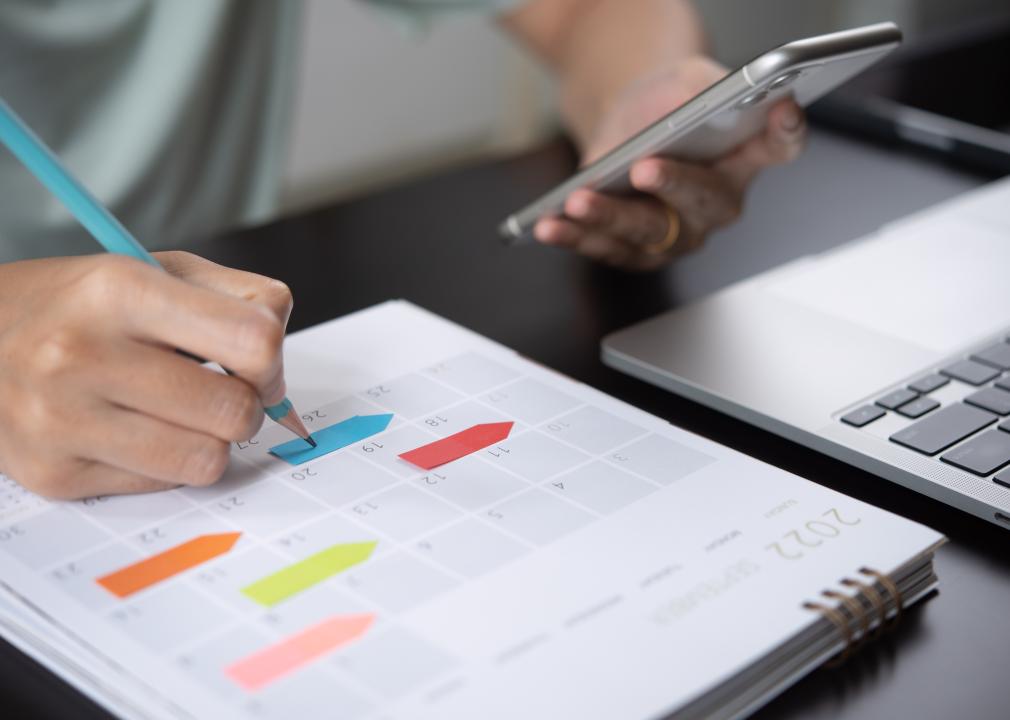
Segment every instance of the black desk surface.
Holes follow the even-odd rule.
[[[393,297],[405,298],[509,346],[532,358],[682,426],[835,489],[929,525],[945,533],[952,541],[938,556],[941,593],[908,615],[899,629],[841,669],[817,671],[760,712],[759,718],[1004,718],[1010,716],[1006,686],[1010,662],[1010,533],[801,447],[607,369],[600,363],[598,342],[604,334],[798,256],[832,247],[891,220],[979,184],[983,180],[916,158],[818,132],[800,164],[764,175],[752,194],[750,209],[739,225],[715,237],[702,253],[656,275],[630,275],[597,267],[561,251],[541,247],[503,248],[492,230],[503,216],[568,173],[574,160],[561,142],[515,159],[483,164],[202,243],[194,249],[217,261],[280,278],[290,284],[297,300],[291,329],[299,329]],[[0,646],[0,718],[107,718],[106,714],[5,643]]]

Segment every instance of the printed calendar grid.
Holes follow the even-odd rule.
[[[299,533],[328,520],[358,533],[357,540],[379,540],[374,556],[366,564],[379,564],[390,558],[405,558],[450,580],[436,595],[480,573],[463,572],[430,555],[433,540],[465,526],[506,539],[518,551],[502,563],[510,562],[556,538],[534,539],[498,522],[492,513],[518,499],[529,498],[577,512],[574,530],[620,508],[601,508],[568,496],[551,485],[559,478],[611,468],[620,477],[627,476],[639,484],[629,503],[664,487],[654,479],[617,464],[621,449],[635,445],[653,435],[648,431],[569,396],[569,403],[551,414],[528,421],[500,410],[503,390],[536,380],[501,365],[511,376],[476,392],[464,393],[446,380],[446,369],[461,358],[481,357],[470,353],[375,387],[388,389],[403,379],[422,378],[451,401],[417,413],[419,405],[388,398],[368,396],[368,391],[336,400],[308,413],[316,416],[343,409],[344,415],[325,418],[337,422],[359,409],[369,413],[394,412],[394,419],[385,432],[307,464],[323,470],[337,458],[351,456],[388,480],[381,487],[341,504],[330,504],[307,488],[295,476],[306,478],[306,467],[285,467],[265,454],[266,437],[280,437],[274,427],[262,431],[259,451],[234,450],[234,465],[220,488],[184,489],[162,494],[170,510],[154,523],[121,524],[118,537],[111,537],[44,567],[49,574],[70,572],[73,565],[116,548],[120,565],[127,554],[140,559],[144,550],[187,538],[159,537],[167,526],[199,517],[195,525],[210,524],[206,532],[242,531],[238,547],[227,554],[166,583],[175,592],[184,589],[218,612],[213,628],[200,630],[198,636],[164,650],[191,663],[194,652],[251,625],[256,629],[248,634],[274,641],[290,634],[299,623],[284,618],[286,604],[298,602],[300,595],[281,604],[277,610],[231,604],[211,588],[214,572],[258,552],[274,557],[278,568],[302,558],[292,547]],[[516,421],[508,439],[447,466],[444,472],[389,466],[396,454],[416,447],[389,447],[381,462],[375,452],[362,452],[361,446],[411,432],[427,442],[465,428],[452,424],[452,414],[464,410],[470,413],[465,422]],[[404,491],[433,502],[448,513],[445,518],[403,537],[354,510]],[[235,520],[227,502],[242,492],[270,492],[265,487],[284,488],[280,495],[295,506],[312,507],[309,516],[280,530],[249,529],[247,520]],[[515,487],[486,503],[468,507],[422,481],[433,474],[447,475],[464,462],[516,481]],[[379,638],[406,632],[390,619],[403,610],[392,611],[365,593],[352,580],[364,569],[356,566],[311,588],[301,595],[335,591],[361,611],[373,612],[378,619],[372,633]],[[568,451],[569,460],[534,480],[489,454],[532,441]],[[600,452],[587,452],[585,437],[581,446],[563,436],[568,428],[558,422],[579,414],[599,413],[630,434]],[[365,697],[364,706],[379,702],[393,690],[379,691],[340,672],[346,664],[340,654],[330,662],[318,662],[301,673],[327,672]],[[71,505],[73,513],[104,533],[113,534],[112,521],[101,516],[102,499]],[[143,607],[143,596],[136,603],[108,602],[129,624],[131,608]],[[169,588],[154,587],[149,596],[169,592]],[[557,399],[558,391],[543,385],[547,395]],[[405,416],[389,405],[399,404],[409,415]]]

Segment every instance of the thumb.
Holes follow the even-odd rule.
[[[792,162],[801,154],[806,142],[807,129],[804,114],[796,103],[791,100],[776,104],[769,113],[767,127],[762,134],[746,142],[742,146],[715,165],[715,169],[727,175],[737,188],[741,189],[747,186],[760,171],[771,166]]]

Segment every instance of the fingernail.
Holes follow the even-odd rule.
[[[780,122],[781,127],[789,133],[793,133],[799,130],[803,123],[803,117],[798,108],[791,106],[786,108],[782,114]]]
[[[534,226],[533,232],[533,236],[535,240],[543,244],[547,244],[548,245],[553,244],[554,241],[550,234],[549,230],[541,223],[539,223]]]
[[[643,184],[646,189],[659,190],[663,189],[667,181],[666,175],[659,166],[654,165],[646,168],[641,179]]]
[[[576,202],[571,204],[567,210],[567,214],[574,219],[585,220],[592,220],[594,215],[593,206],[587,202]]]

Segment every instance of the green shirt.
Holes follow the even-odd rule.
[[[294,85],[295,62],[302,4],[299,0],[74,0],[59,2],[4,0],[0,4],[0,95],[23,117],[97,197],[109,206],[131,231],[151,249],[171,247],[240,223],[266,218],[275,208]],[[96,246],[61,207],[7,151],[0,149],[0,261],[94,251]],[[445,11],[504,6],[511,0],[364,0],[381,9],[415,18]]]

